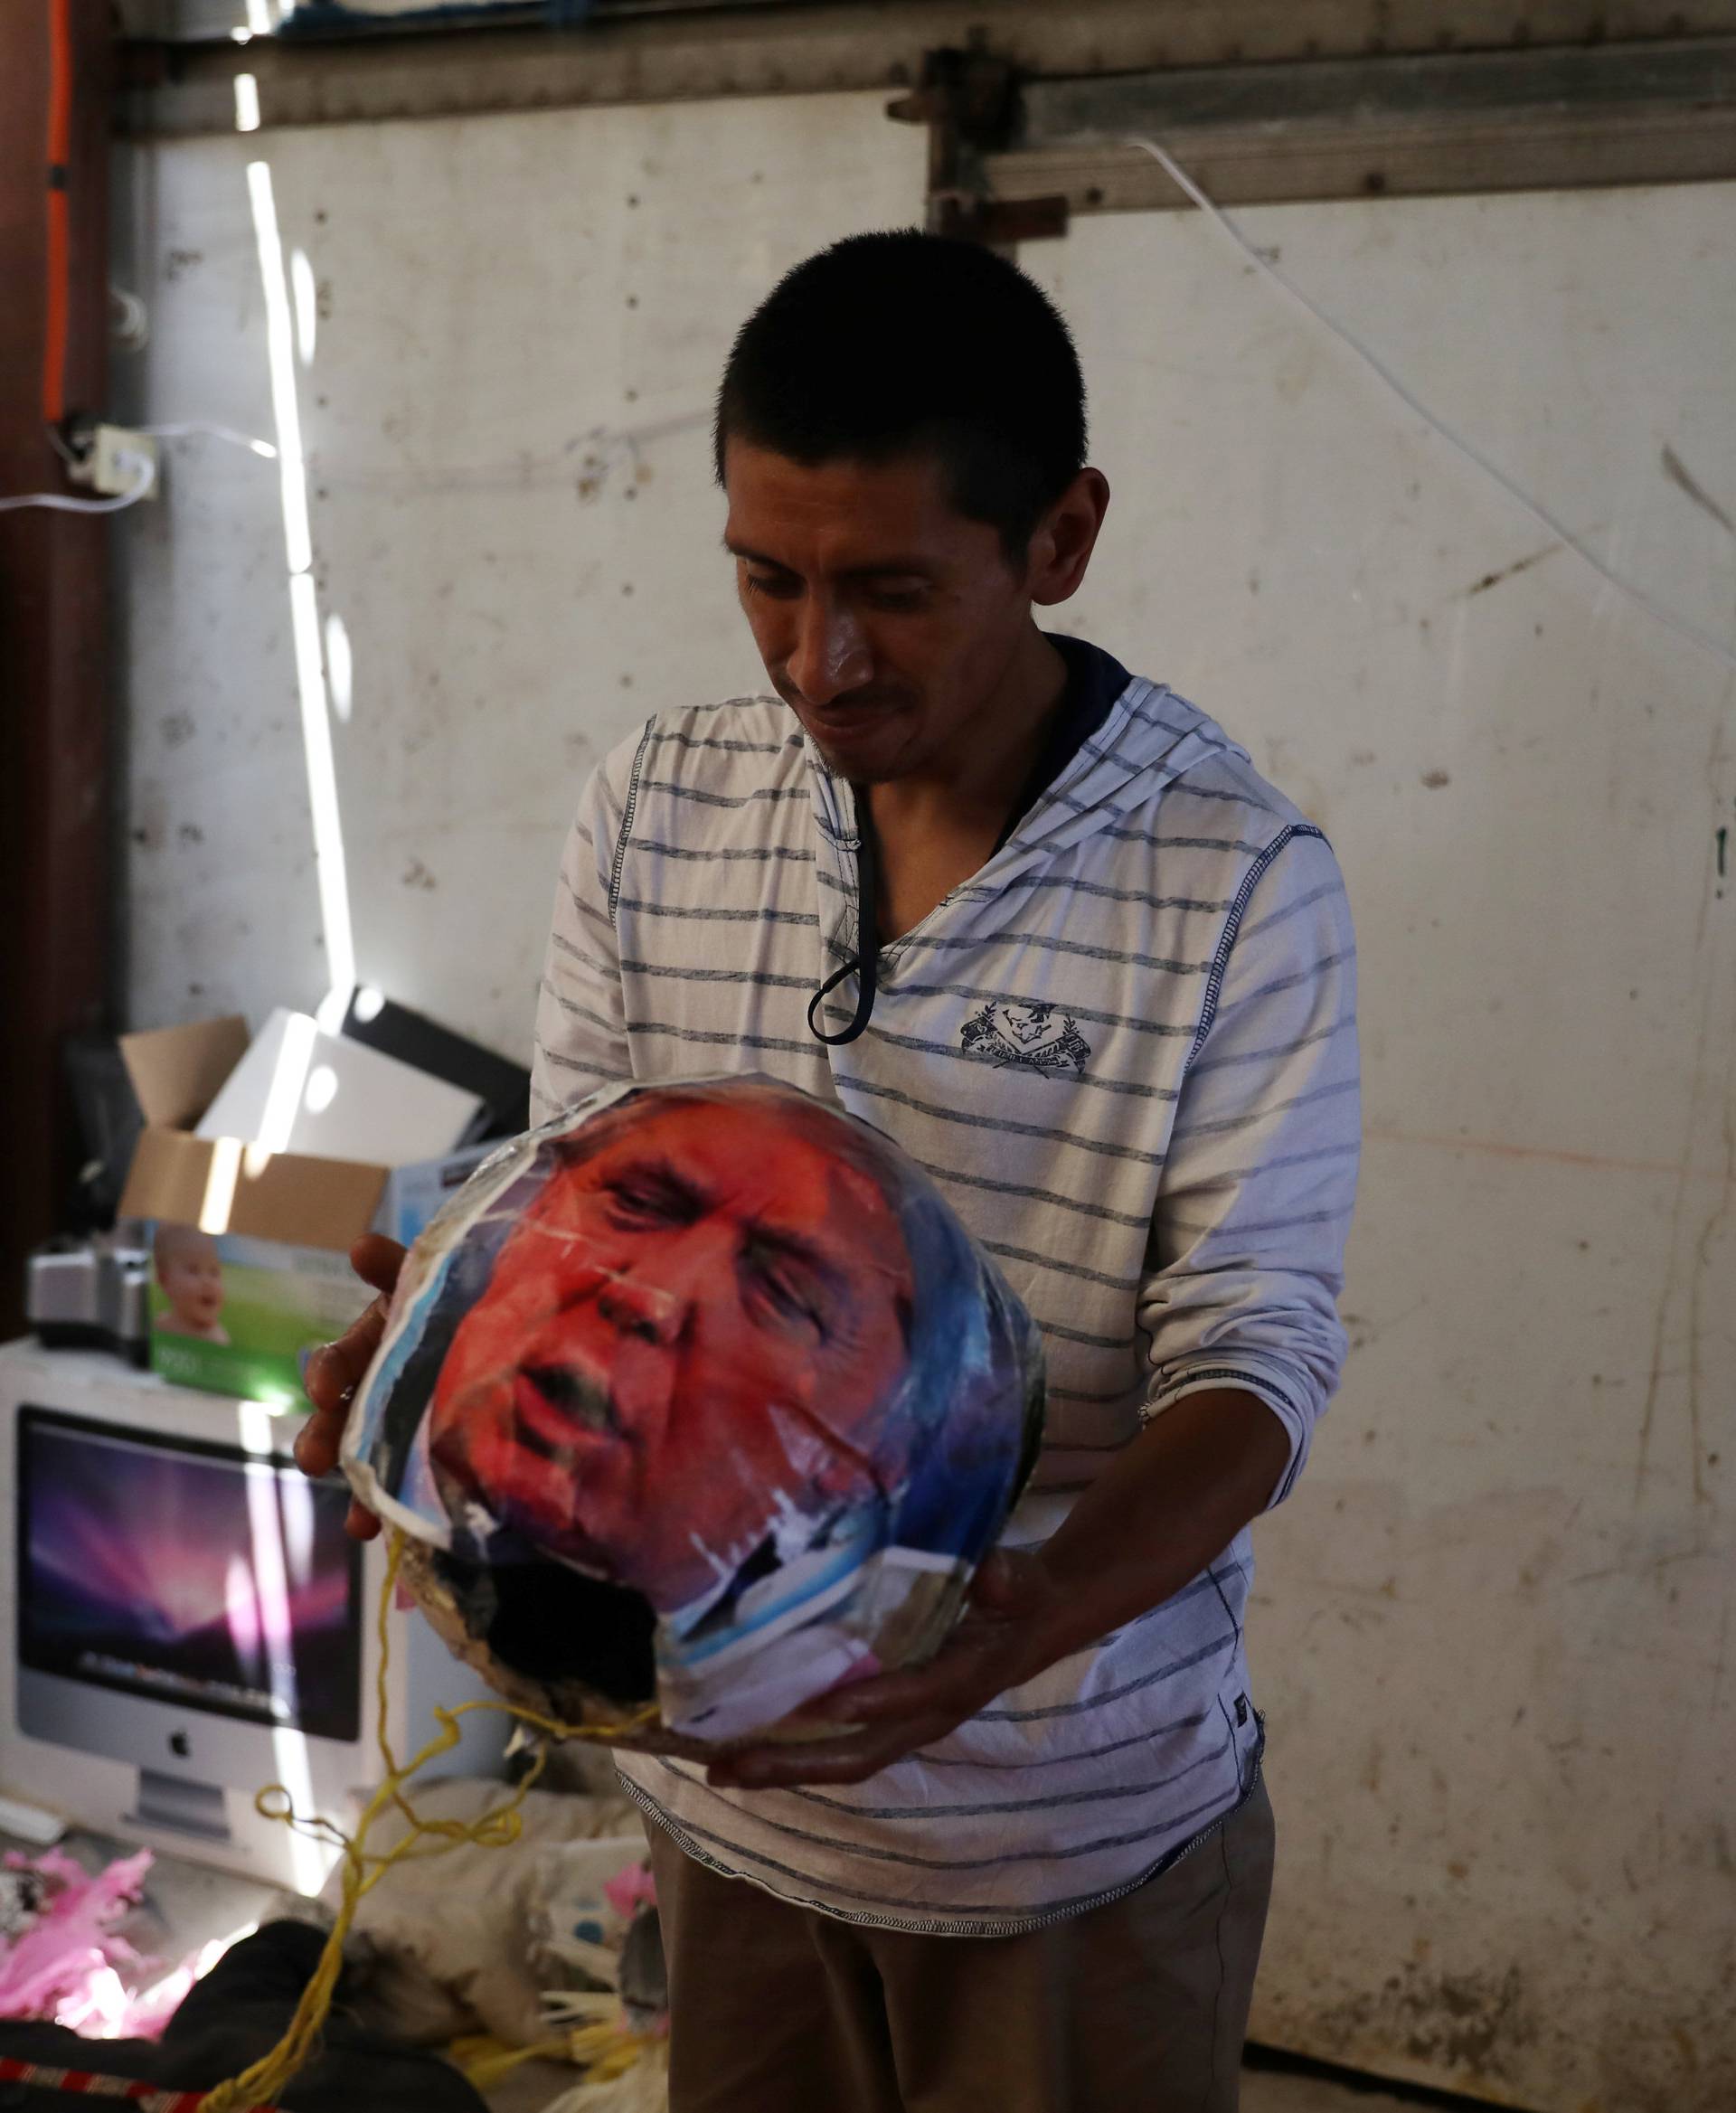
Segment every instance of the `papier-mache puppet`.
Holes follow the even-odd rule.
[[[412,1538],[407,1576],[436,1625],[507,1695],[574,1722],[656,1700],[660,1722],[636,1742],[683,1750],[758,1733],[818,1693],[931,1655],[958,1615],[972,1570],[995,1542],[1036,1453],[1043,1389],[1041,1338],[1023,1306],[920,1169],[873,1127],[793,1089],[755,1077],[609,1088],[504,1148],[476,1172],[415,1243],[345,1438],[344,1467],[363,1501]]]

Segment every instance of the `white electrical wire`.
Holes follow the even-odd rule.
[[[1434,412],[1370,347],[1327,313],[1288,276],[1262,254],[1164,147],[1148,138],[1127,135],[1122,142],[1152,156],[1183,193],[1228,236],[1246,259],[1353,353],[1419,418],[1488,477],[1543,528],[1566,546],[1601,580],[1663,625],[1693,643],[1728,668],[1736,671],[1736,649],[1675,611],[1606,562],[1585,542],[1527,493],[1509,475]]]
[[[193,436],[207,436],[243,448],[266,459],[276,459],[278,451],[273,443],[219,424],[194,420],[140,427],[132,429],[147,436],[165,438],[181,438]]]
[[[156,482],[154,470],[146,466],[145,473],[125,493],[99,499],[84,499],[59,494],[37,494],[0,498],[0,512],[34,507],[70,513],[102,514],[115,513],[131,506],[147,495]]]
[[[36,494],[0,499],[0,512],[33,507],[79,514],[109,514],[127,508],[145,497],[156,485],[155,468],[147,465],[143,476],[124,493],[99,499],[83,499],[61,494]],[[205,421],[191,420],[130,428],[143,436],[169,439],[203,436],[228,442],[268,459],[277,459],[278,449],[269,441],[222,425]],[[61,443],[61,450],[71,462],[75,459]]]

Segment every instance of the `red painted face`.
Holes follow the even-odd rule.
[[[902,1371],[912,1275],[895,1215],[876,1185],[773,1104],[720,1107],[650,1099],[634,1107],[594,1156],[555,1173],[502,1249],[487,1288],[455,1332],[429,1409],[430,1453],[439,1472],[535,1543],[637,1588],[663,1612],[689,1602],[737,1567],[765,1537],[786,1496],[868,1495],[875,1486],[869,1418]]]

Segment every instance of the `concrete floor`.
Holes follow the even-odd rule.
[[[1244,2074],[1240,2113],[1418,2113],[1415,2106],[1380,2092],[1354,2089],[1328,2081],[1250,2071]],[[563,2089],[571,2088],[571,2074],[539,2063],[489,2098],[492,2113],[539,2113]]]
[[[1240,2113],[1416,2113],[1415,2105],[1382,2092],[1350,2088],[1320,2080],[1251,2071],[1244,2073]]]
[[[1244,2073],[1240,2113],[1417,2113],[1416,2107],[1385,2094],[1307,2078],[1250,2071]],[[548,2065],[539,2064],[522,2072],[490,2098],[492,2113],[539,2113],[562,2089],[571,2087],[571,2076]]]
[[[1352,2089],[1319,2080],[1250,2071],[1244,2074],[1240,2113],[1417,2113],[1417,2108],[1382,2093]],[[572,2080],[571,2075],[548,2065],[536,2063],[490,2097],[491,2113],[538,2113]]]

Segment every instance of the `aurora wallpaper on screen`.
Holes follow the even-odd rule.
[[[18,1419],[19,1660],[24,1666],[128,1693],[339,1740],[354,1740],[360,1722],[359,1552],[344,1533],[346,1492],[309,1483],[297,1472],[222,1448],[185,1445],[31,1408]]]

